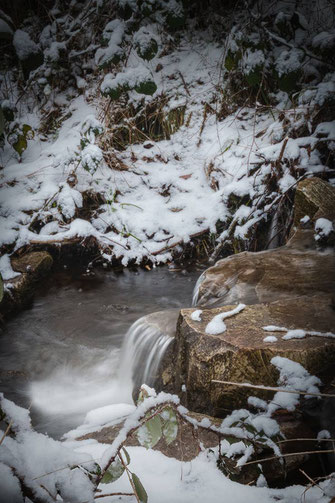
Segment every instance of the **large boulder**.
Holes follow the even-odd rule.
[[[335,253],[330,249],[320,251],[308,249],[302,249],[298,246],[301,241],[293,243],[276,249],[259,252],[243,252],[218,261],[214,266],[207,269],[202,275],[198,284],[194,303],[199,306],[220,306],[240,302],[251,304],[274,301],[281,299],[304,295],[312,295],[318,292],[331,294],[335,287]]]
[[[218,261],[214,266],[206,270],[199,279],[194,299],[196,304],[200,306],[218,306],[230,304],[239,301],[250,304],[274,301],[280,299],[303,295],[313,295],[317,292],[335,292],[335,256],[333,246],[334,232],[330,232],[329,236],[315,236],[315,224],[322,219],[329,220],[335,229],[335,187],[319,178],[312,177],[301,181],[297,186],[294,204],[294,216],[289,240],[285,246],[278,248],[255,253],[249,252],[243,252]]]
[[[213,379],[233,382],[259,384],[275,386],[278,378],[277,370],[269,363],[273,357],[278,355],[299,362],[312,374],[330,378],[334,375],[332,366],[335,361],[335,339],[317,336],[307,336],[303,338],[286,340],[282,339],[283,333],[272,333],[278,340],[274,342],[264,342],[265,338],[271,334],[261,328],[270,325],[309,331],[328,332],[335,328],[335,312],[327,295],[318,295],[305,298],[297,298],[293,301],[287,300],[246,306],[239,314],[225,320],[227,331],[214,336],[206,333],[206,326],[215,315],[230,310],[232,306],[203,310],[200,321],[195,321],[190,317],[194,309],[182,309],[179,317],[173,351],[175,357],[169,371],[174,374],[174,388],[176,393],[181,394],[184,404],[193,411],[205,412],[215,416],[224,417],[228,411],[246,405],[247,396],[251,394],[267,398],[270,392],[214,383]]]

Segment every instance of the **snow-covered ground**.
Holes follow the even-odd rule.
[[[280,432],[278,423],[270,417],[277,408],[284,407],[292,412],[299,403],[299,394],[287,393],[283,390],[311,393],[318,392],[319,379],[308,374],[302,366],[285,358],[275,357],[272,362],[280,372],[279,381],[280,389],[269,403],[251,396],[248,401],[260,412],[252,413],[243,409],[235,411],[223,420],[221,426],[215,426],[206,418],[200,423],[192,418],[187,419],[196,428],[210,428],[227,436],[221,442],[220,448],[202,449],[198,456],[190,462],[183,462],[167,457],[160,452],[142,447],[127,447],[127,451],[122,451],[131,474],[135,473],[139,478],[148,496],[148,501],[153,503],[170,502],[191,503],[195,499],[212,503],[221,502],[223,497],[227,503],[240,502],[275,502],[298,503],[303,497],[306,502],[328,503],[335,493],[332,478],[310,488],[295,486],[277,490],[268,488],[264,476],[260,473],[255,486],[237,484],[224,476],[216,465],[220,453],[236,461],[236,467],[244,465],[253,456],[254,448],[248,439],[268,446],[277,457],[281,453],[275,440]],[[28,411],[18,407],[1,396],[1,407],[15,434],[15,439],[5,435],[0,450],[0,478],[3,502],[23,502],[16,474],[24,475],[24,486],[30,488],[41,501],[54,501],[53,497],[58,491],[63,500],[71,502],[93,501],[95,488],[92,477],[98,465],[104,470],[110,466],[110,461],[117,453],[129,433],[140,426],[146,414],[150,414],[164,404],[170,406],[167,416],[170,421],[176,421],[176,416],[171,415],[171,407],[175,407],[181,417],[187,418],[187,410],[179,405],[178,396],[161,393],[157,396],[153,388],[143,387],[146,397],[137,407],[126,404],[106,406],[89,412],[83,424],[76,429],[66,434],[64,442],[56,441],[32,430]],[[94,497],[103,497],[107,503],[115,501],[136,501],[126,472],[120,472],[114,481],[102,481]],[[99,431],[102,427],[118,424],[122,420],[126,420],[111,446],[92,439],[75,440],[80,436],[93,431]],[[158,441],[157,431],[150,429],[147,422],[138,438],[141,444],[154,444]],[[166,438],[178,438],[177,423],[165,432]],[[329,432],[322,432],[319,438],[329,438]],[[237,439],[236,443],[230,443],[231,435]],[[115,474],[115,466],[111,473]]]
[[[127,25],[121,19],[106,23],[103,36],[109,41],[107,48],[94,45],[93,58],[86,60],[86,67],[96,69],[102,58],[110,57],[132,42],[126,61],[106,75],[99,73],[77,80],[77,89],[50,90],[45,77],[60,58],[55,45],[54,24],[43,30],[40,39],[45,55],[45,62],[36,77],[46,95],[39,104],[29,94],[23,99],[14,83],[15,75],[4,75],[2,83],[3,106],[11,108],[19,101],[20,115],[7,127],[15,131],[7,135],[1,156],[0,245],[15,250],[30,244],[59,243],[69,239],[93,236],[97,241],[104,259],[120,258],[125,266],[132,260],[140,263],[145,257],[155,263],[170,261],[175,246],[186,244],[195,236],[208,230],[218,242],[231,237],[246,245],[256,223],[269,218],[284,194],[302,177],[328,171],[317,147],[322,142],[332,148],[335,139],[334,122],[322,122],[313,127],[314,113],[329,100],[335,88],[335,73],[321,73],[319,61],[308,58],[308,74],[314,69],[315,79],[292,97],[282,90],[271,94],[272,106],[264,106],[256,101],[250,108],[250,100],[236,108],[231,97],[222,98],[227,91],[228,73],[224,63],[228,53],[235,50],[242,36],[236,29],[221,43],[209,32],[184,32],[170,50],[165,49],[172,39],[157,22],[142,21],[142,27],[132,35],[127,35]],[[140,143],[131,143],[120,151],[109,145],[118,136],[113,121],[117,113],[125,115],[120,124],[135,132],[134,120],[149,104],[161,110],[172,132],[168,139],[156,141],[143,132]],[[239,69],[246,74],[263,63],[267,71],[273,57],[279,76],[297,67],[302,55],[295,49],[289,50],[280,43],[268,53],[269,62],[259,58],[261,51],[246,50]],[[25,123],[32,128],[26,135],[27,148],[19,154],[13,148],[13,139]],[[152,95],[141,94],[134,89],[133,77],[153,80],[156,90]],[[156,42],[158,51],[150,61],[141,58],[136,49],[141,42],[144,47],[148,38]],[[130,88],[116,102],[100,94],[126,85]],[[44,130],[56,110],[58,126],[49,133]],[[88,205],[86,194],[95,202],[94,209]],[[64,16],[59,20],[67,29],[69,22]],[[139,111],[129,116],[131,107]],[[217,231],[218,222],[224,231]]]

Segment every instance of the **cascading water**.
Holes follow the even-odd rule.
[[[158,268],[148,272],[144,270],[116,272],[97,271],[88,275],[70,276],[68,272],[56,273],[37,296],[31,309],[24,311],[7,323],[0,336],[0,383],[7,398],[24,407],[30,407],[35,429],[59,438],[64,433],[82,423],[87,413],[91,410],[113,404],[132,403],[133,389],[144,383],[153,385],[161,362],[167,348],[174,337],[179,309],[186,305],[199,272],[171,271],[166,268]]]
[[[163,311],[150,314],[143,317],[138,320],[131,326],[126,335],[124,344],[121,353],[120,367],[118,373],[118,381],[136,389],[142,384],[153,385],[157,377],[157,370],[167,348],[173,339],[175,333],[178,314],[179,310],[173,309],[174,310]]]

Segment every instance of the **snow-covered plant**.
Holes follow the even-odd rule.
[[[83,149],[81,153],[81,163],[84,169],[93,175],[102,162],[103,158],[103,154],[100,148],[96,145],[88,143]]]
[[[32,140],[34,137],[34,132],[32,128],[29,124],[21,124],[15,121],[10,124],[7,136],[7,141],[13,148],[21,158],[23,153],[27,148],[28,144],[28,140]]]
[[[145,27],[141,27],[134,35],[134,42],[138,55],[143,59],[148,61],[154,58],[158,50],[158,46],[155,35],[149,29]]]
[[[112,100],[116,100],[120,97],[122,93],[133,90],[140,94],[153,95],[157,88],[157,87],[150,72],[146,68],[142,67],[135,72],[134,69],[127,69],[124,73],[120,73],[115,76],[111,74],[106,75],[101,85],[101,90],[104,95],[109,96]]]

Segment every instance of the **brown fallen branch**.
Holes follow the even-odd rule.
[[[311,396],[321,397],[325,397],[329,398],[330,397],[335,398],[335,394],[316,393],[299,391],[285,389],[279,388],[260,385],[255,385],[247,383],[239,383],[227,381],[215,380],[213,380],[210,382],[224,384],[240,387],[243,387],[256,389],[272,391],[279,392],[284,392],[294,394],[306,395]]]
[[[63,244],[75,244],[81,241],[84,238],[75,237],[74,238],[56,239],[46,241],[42,240],[35,239],[31,240],[29,244],[36,245],[45,245],[54,244],[58,245]]]
[[[171,245],[169,245],[157,251],[153,252],[151,252],[151,255],[154,256],[158,255],[176,247],[176,246],[184,244],[184,240],[181,240]],[[209,232],[209,228],[205,228],[207,229],[198,232],[194,234],[190,235],[190,239],[196,238]]]

